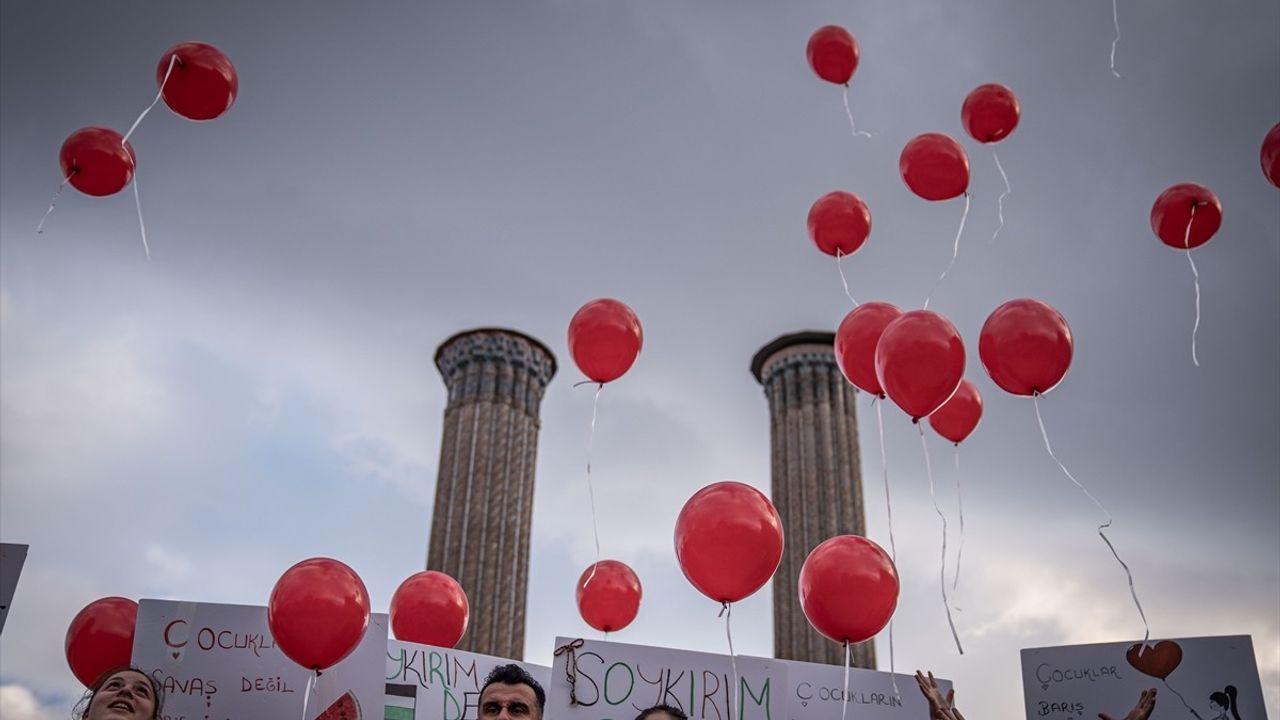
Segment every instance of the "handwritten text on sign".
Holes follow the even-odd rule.
[[[1129,651],[1137,642],[1127,642],[1026,649],[1021,651],[1026,717],[1030,720],[1078,720],[1097,717],[1101,712],[1122,718],[1137,702],[1143,689],[1156,688],[1158,697],[1155,717],[1232,717],[1232,703],[1241,718],[1266,717],[1251,639],[1247,636],[1218,637],[1183,638],[1153,642],[1139,655],[1129,656]]]
[[[643,710],[656,704],[666,704],[683,710],[694,720],[786,720],[787,671],[785,665],[777,661],[740,656],[736,660],[738,681],[735,688],[733,664],[729,656],[589,640],[583,640],[572,652],[563,652],[556,656],[548,700],[548,716],[568,720],[630,720]],[[557,638],[557,646],[578,645],[573,638]],[[577,701],[571,702],[571,690]]]
[[[262,718],[301,717],[310,672],[293,663],[276,645],[267,626],[265,607],[145,600],[140,601],[131,662],[161,683],[165,693],[164,720],[257,720]],[[315,717],[346,694],[366,710],[367,718],[382,707],[381,663],[386,645],[386,615],[373,615],[363,642],[344,660],[323,674],[308,702],[308,716]]]
[[[479,696],[487,675],[495,668],[516,661],[484,655],[394,640],[389,640],[386,654],[386,695],[384,720],[477,720]],[[551,668],[521,662],[516,662],[545,688],[549,683]]]
[[[783,661],[787,667],[790,686],[788,706],[790,720],[839,720],[842,716],[842,704],[848,703],[848,716],[860,720],[914,720],[928,716],[928,705],[913,676],[896,674],[898,693],[894,691],[893,677],[890,673],[856,668],[849,669],[848,692],[844,689],[844,667],[793,661]],[[937,683],[944,694],[951,689],[951,681],[939,679]]]

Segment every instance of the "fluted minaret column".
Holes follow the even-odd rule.
[[[807,554],[822,541],[839,534],[866,535],[855,408],[856,390],[844,377],[837,366],[833,348],[834,334],[827,332],[800,332],[779,337],[756,352],[750,370],[763,387],[770,408],[772,499],[784,523],[787,545],[773,585],[775,657],[782,659],[844,665],[843,648],[812,629],[800,608],[797,585],[800,571]],[[869,642],[853,647],[854,666],[875,669],[875,647]]]
[[[470,601],[470,623],[458,649],[514,659],[523,658],[529,549],[540,405],[546,387],[556,371],[555,357],[541,342],[514,330],[483,328],[458,333],[440,345],[434,359],[448,389],[432,526],[426,568],[448,573],[462,585]]]

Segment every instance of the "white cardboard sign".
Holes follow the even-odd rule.
[[[1137,642],[1127,642],[1025,649],[1021,651],[1026,717],[1030,720],[1076,720],[1097,718],[1100,712],[1121,718],[1136,704],[1143,689],[1156,688],[1158,697],[1152,720],[1192,719],[1209,720],[1235,720],[1228,703],[1231,694],[1235,695],[1236,712],[1241,720],[1263,720],[1266,713],[1251,637],[1247,636],[1184,638],[1154,642],[1134,661],[1146,670],[1139,670],[1126,654]]]
[[[551,669],[547,667],[508,659],[392,639],[388,641],[386,651],[385,720],[477,720],[479,696],[485,679],[492,670],[501,665],[514,663],[525,669],[546,691],[549,685]]]
[[[310,672],[294,663],[276,646],[268,627],[265,607],[153,600],[143,599],[139,604],[132,658],[133,664],[159,681],[165,690],[164,717],[170,720],[262,720],[266,718],[301,719]],[[357,719],[380,720],[383,714],[383,670],[387,639],[387,615],[373,614],[361,644],[343,661],[323,672],[308,701],[308,718],[317,718],[340,699],[346,704],[353,697],[360,711]]]
[[[552,669],[546,717],[558,720],[632,720],[644,709],[662,703],[681,709],[693,720],[783,720],[787,717],[787,666],[779,661],[743,656],[736,657],[737,693],[732,700],[733,714],[729,709],[734,670],[729,655],[724,655],[560,637],[556,641],[558,649],[575,645],[572,655],[576,670],[570,665],[571,653],[557,650]],[[572,704],[569,677],[574,677],[573,688],[578,702]]]
[[[3,630],[8,611],[14,597],[20,573],[26,558],[28,545],[3,543],[0,547],[0,631]]]
[[[917,720],[928,717],[928,704],[913,675],[896,674],[898,694],[894,693],[893,680],[895,676],[885,672],[854,668],[849,669],[848,694],[844,693],[844,667],[795,661],[780,661],[786,664],[789,678],[788,720],[839,720],[842,716],[842,698],[847,697],[848,708],[847,717],[859,720]],[[938,685],[944,694],[951,689],[951,681],[937,678]]]

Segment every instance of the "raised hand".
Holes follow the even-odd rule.
[[[1141,691],[1142,692],[1138,702],[1121,720],[1148,720],[1154,709],[1156,697],[1156,689],[1152,688]],[[1102,720],[1117,720],[1112,716],[1105,713],[1100,713],[1098,717]]]

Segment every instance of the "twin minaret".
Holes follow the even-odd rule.
[[[470,598],[470,625],[458,648],[499,657],[523,658],[530,536],[540,402],[557,368],[554,356],[539,340],[509,329],[483,328],[455,334],[440,346],[434,359],[448,389],[427,569],[443,571],[458,580]],[[832,333],[807,332],[783,336],[766,345],[755,355],[750,369],[765,391],[771,414],[772,498],[783,520],[787,547],[774,582],[774,651],[778,658],[843,665],[842,648],[813,631],[798,608],[797,577],[806,555],[818,543],[836,534],[865,534],[854,390],[836,367]],[[857,667],[875,668],[874,647],[866,644],[853,649]]]

